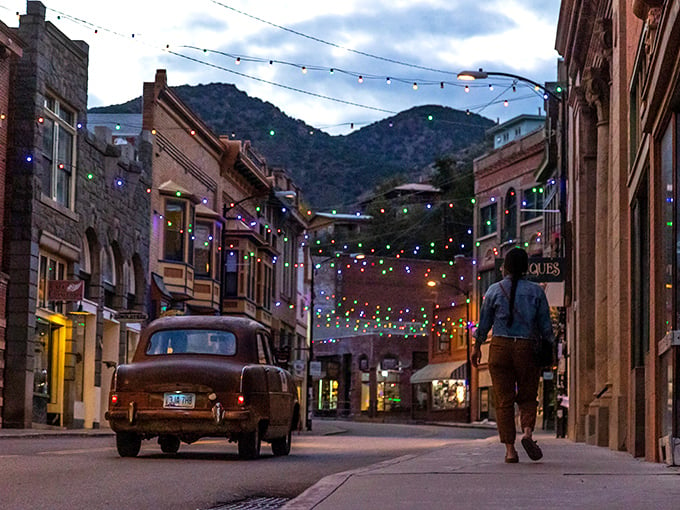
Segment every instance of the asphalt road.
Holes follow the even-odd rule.
[[[139,456],[135,458],[120,458],[117,454],[113,437],[56,437],[5,439],[0,440],[0,506],[3,510],[48,509],[171,509],[186,510],[228,508],[231,502],[261,498],[291,499],[327,475],[376,463],[404,455],[427,451],[455,441],[480,438],[497,434],[494,430],[418,425],[383,424],[341,421],[335,422],[315,422],[315,431],[294,436],[291,454],[285,457],[274,457],[268,444],[263,443],[261,458],[251,462],[238,459],[236,445],[220,439],[206,439],[190,445],[182,444],[179,453],[174,455],[162,454],[155,440],[144,442]]]

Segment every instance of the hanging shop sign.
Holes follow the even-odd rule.
[[[529,261],[528,271],[526,275],[527,279],[538,283],[555,282],[561,282],[565,281],[565,263],[564,258],[536,257],[529,257]],[[503,259],[498,257],[495,261],[495,267],[497,274],[497,280],[502,279],[502,269]]]
[[[69,302],[82,301],[84,297],[85,282],[81,280],[48,280],[48,301],[54,301]]]
[[[146,313],[134,310],[121,310],[116,312],[115,319],[120,322],[143,322],[147,320],[148,316]]]

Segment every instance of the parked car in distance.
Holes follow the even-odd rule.
[[[224,437],[237,444],[240,458],[251,459],[259,457],[262,440],[271,443],[273,455],[287,455],[290,451],[292,430],[298,427],[300,410],[295,383],[290,373],[274,365],[268,333],[262,325],[250,319],[224,316],[175,316],[156,319],[144,329],[131,363],[117,366],[112,380],[106,417],[115,433],[118,453],[123,457],[134,457],[139,453],[142,440],[156,438],[164,453],[177,453],[181,442],[190,444],[203,437]]]

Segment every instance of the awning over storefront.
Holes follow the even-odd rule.
[[[434,380],[444,380],[455,379],[462,380],[466,379],[465,375],[465,361],[456,361],[454,362],[450,362],[430,364],[415,372],[410,379],[411,384],[415,384],[433,381]]]

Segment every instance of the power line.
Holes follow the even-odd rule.
[[[313,41],[360,55],[379,60],[403,66],[441,73],[454,75],[457,73],[404,62],[394,59],[380,56],[357,50],[331,42],[312,36],[303,33],[271,22],[250,14],[215,0],[210,0],[215,4],[260,22]]]

